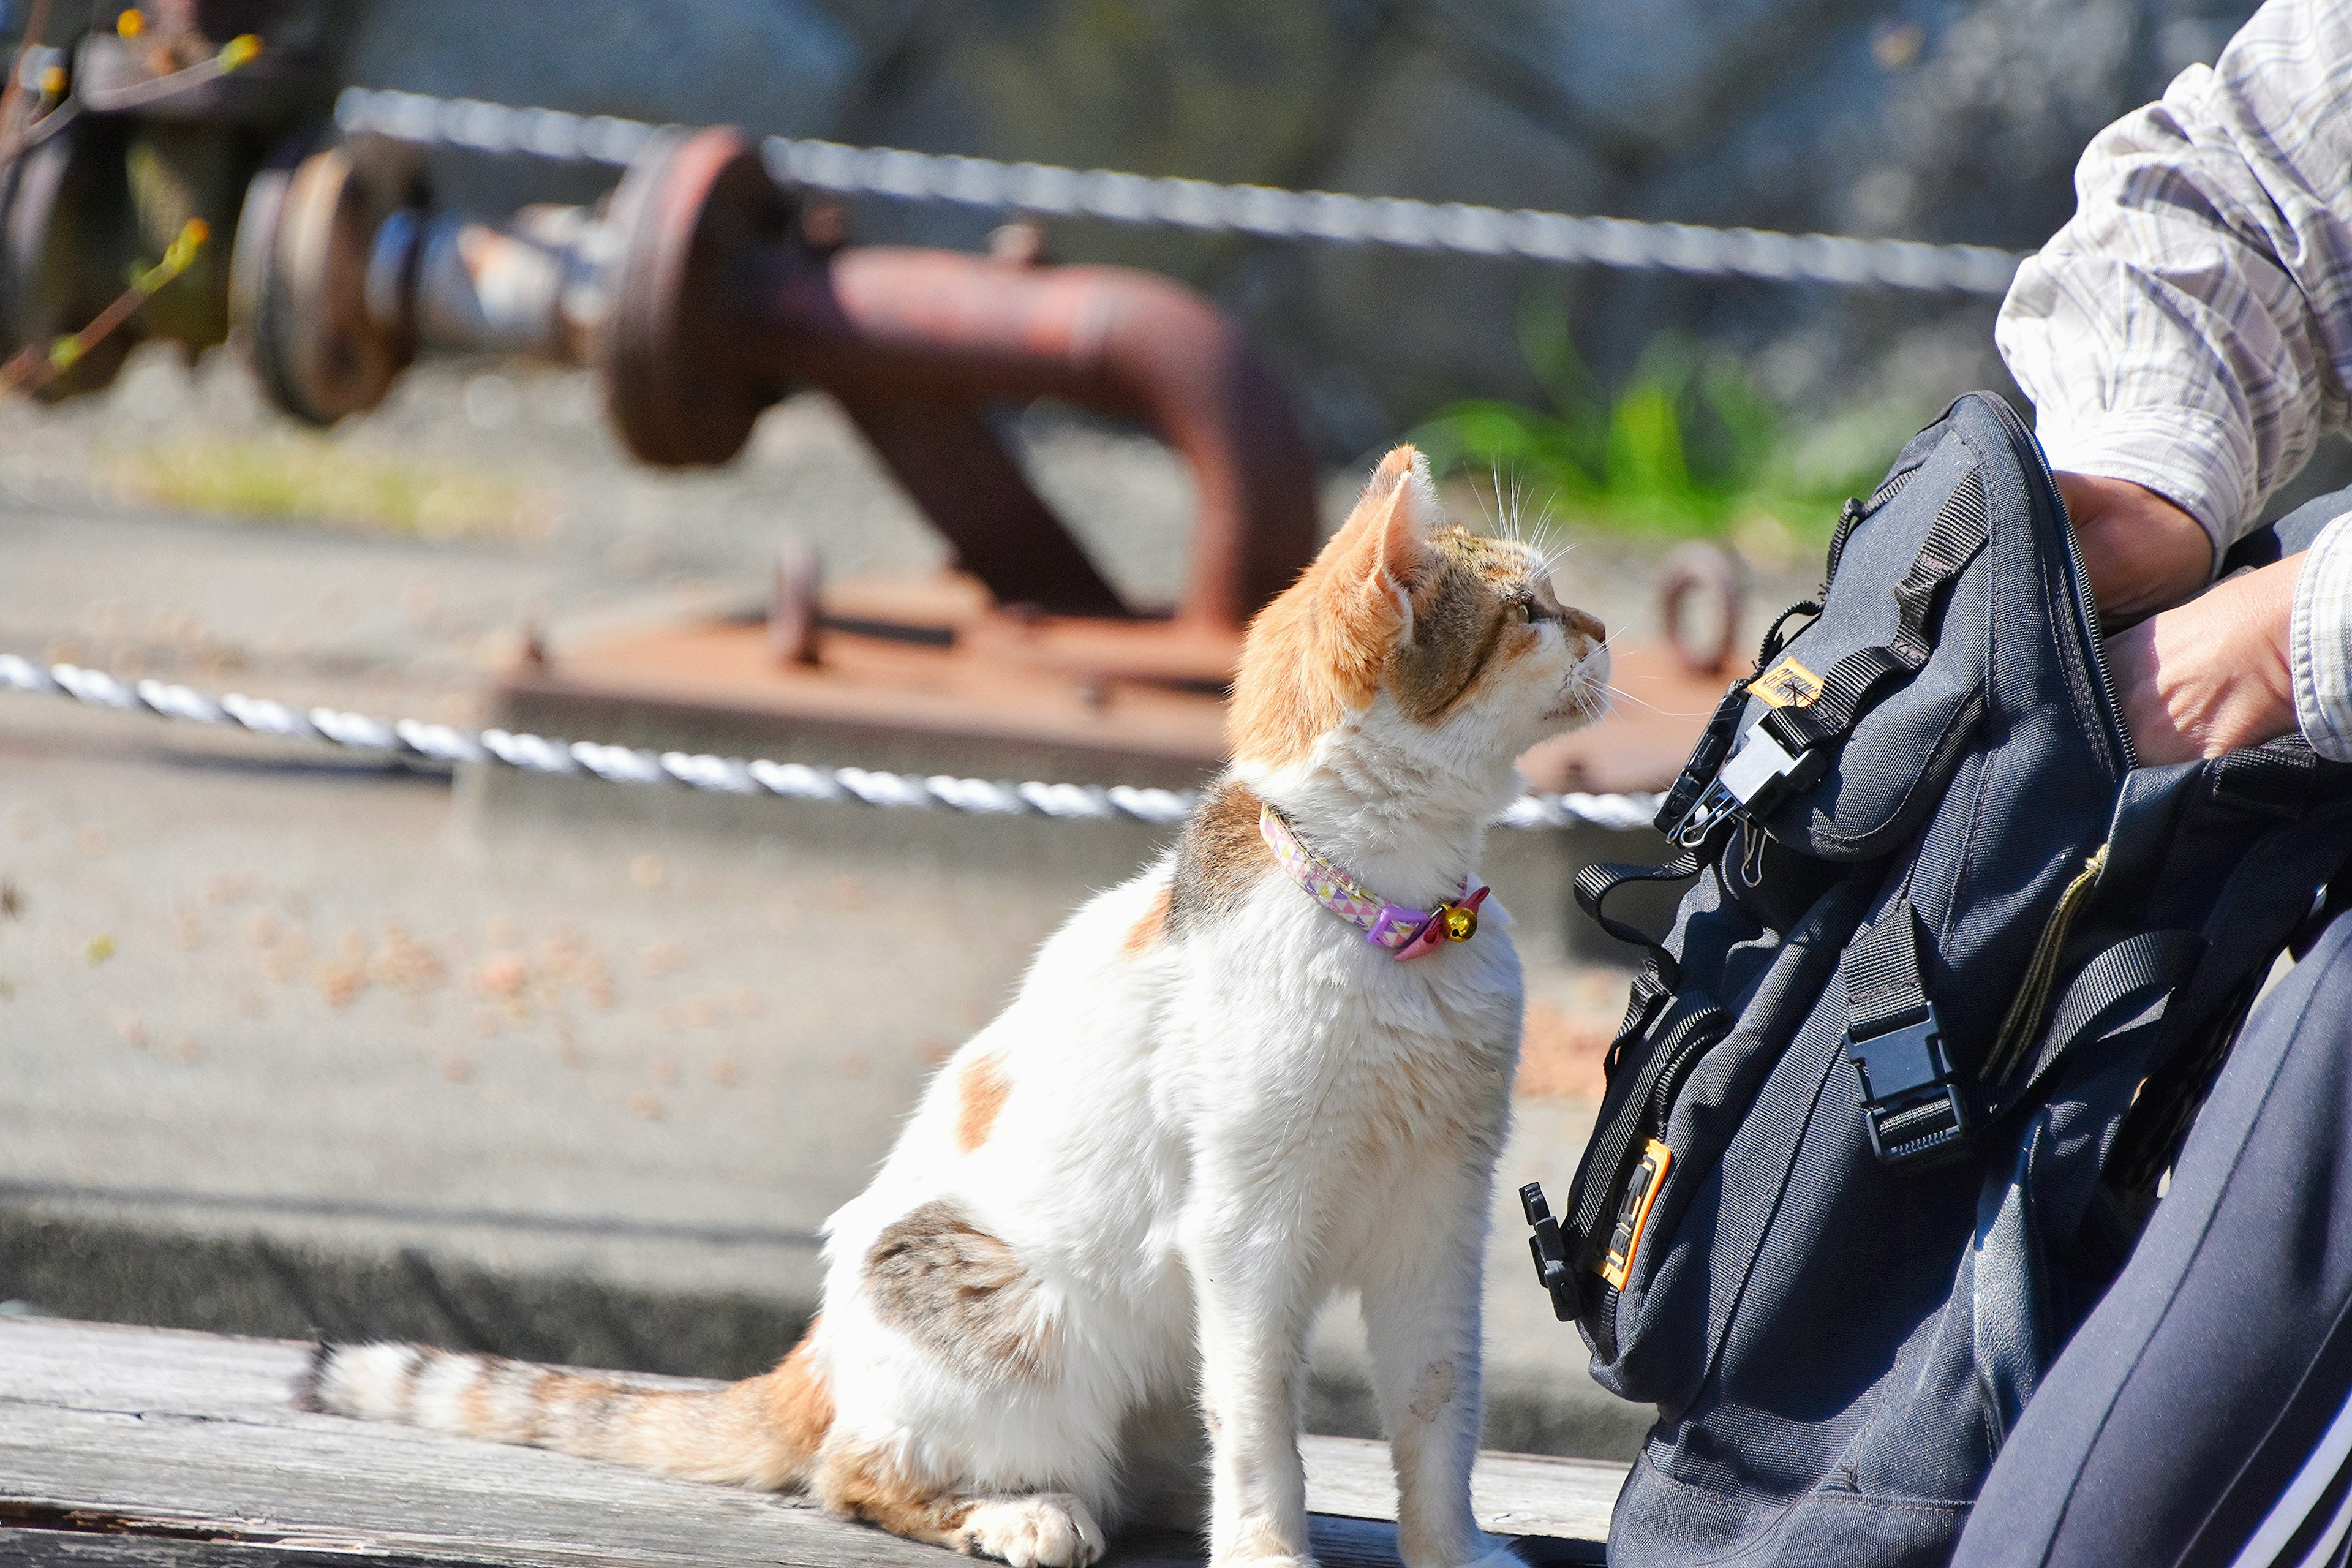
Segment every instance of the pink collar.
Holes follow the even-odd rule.
[[[1344,871],[1304,844],[1284,816],[1271,804],[1262,804],[1260,832],[1284,869],[1300,887],[1333,913],[1363,930],[1367,942],[1402,960],[1422,956],[1447,941],[1466,942],[1477,931],[1477,910],[1490,891],[1483,885],[1472,891],[1465,879],[1463,895],[1429,911],[1404,907],[1377,898]]]

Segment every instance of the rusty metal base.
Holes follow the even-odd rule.
[[[1232,636],[1171,624],[1021,619],[986,611],[946,581],[918,600],[901,584],[883,598],[849,584],[826,595],[819,664],[781,662],[765,624],[757,619],[661,628],[562,649],[551,659],[516,668],[496,689],[499,722],[555,735],[914,772],[1186,787],[1210,779],[1224,761],[1223,687],[1237,648]],[[1723,689],[1718,678],[1692,673],[1664,643],[1619,647],[1612,684],[1624,693],[1610,719],[1529,751],[1520,767],[1537,790],[1642,791],[1670,784]]]

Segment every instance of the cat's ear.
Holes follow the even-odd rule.
[[[1437,564],[1431,537],[1443,517],[1426,460],[1412,445],[1401,445],[1386,456],[1372,475],[1354,511],[1330,546],[1335,568],[1330,579],[1333,590],[1347,596],[1374,595],[1393,614],[1406,637],[1411,635],[1414,595],[1426,582]]]

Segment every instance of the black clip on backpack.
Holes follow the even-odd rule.
[[[1990,1462],[2052,1358],[2118,1269],[2256,991],[2281,951],[2317,935],[2327,879],[2352,852],[2352,769],[2320,762],[2297,738],[2197,763],[2138,769],[2104,668],[2099,628],[2063,507],[2036,442],[2002,399],[1969,395],[1910,442],[1869,502],[1846,505],[1822,595],[1776,622],[1752,677],[1728,691],[1655,820],[1681,852],[1662,867],[1591,866],[1576,888],[1583,910],[1646,954],[1612,1047],[1600,1119],[1562,1214],[1551,1217],[1538,1184],[1522,1189],[1538,1272],[1560,1318],[1579,1323],[1602,1385],[1661,1412],[1614,1510],[1612,1564],[1874,1565],[1946,1561]],[[1610,891],[1631,881],[1696,879],[1663,943],[1603,912]]]

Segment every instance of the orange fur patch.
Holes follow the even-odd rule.
[[[1172,885],[1163,885],[1150,902],[1143,913],[1130,929],[1122,945],[1122,950],[1129,959],[1140,958],[1162,939],[1166,931],[1172,896]]]
[[[1553,604],[1548,586],[1530,581],[1534,561],[1526,548],[1445,525],[1425,467],[1411,447],[1399,447],[1380,464],[1349,519],[1295,584],[1260,613],[1249,629],[1228,715],[1228,739],[1234,760],[1278,767],[1300,761],[1348,712],[1362,710],[1385,688],[1408,719],[1434,727],[1485,679],[1540,646],[1541,637],[1517,606]]]
[[[1367,705],[1377,689],[1382,662],[1403,619],[1393,589],[1410,593],[1427,566],[1426,533],[1435,523],[1434,500],[1414,448],[1402,445],[1385,457],[1349,520],[1295,584],[1257,616],[1249,627],[1228,716],[1228,738],[1234,758],[1279,766],[1303,756],[1343,712]]]
[[[815,1359],[815,1341],[820,1319],[812,1321],[809,1330],[798,1345],[761,1381],[771,1419],[784,1447],[805,1458],[814,1455],[835,1422],[835,1409],[825,1370]]]
[[[829,1452],[824,1457],[814,1478],[813,1489],[821,1504],[830,1510],[873,1524],[895,1534],[935,1544],[963,1548],[958,1533],[976,1501],[912,1477],[879,1449],[860,1448]]]
[[[475,1380],[459,1394],[457,1400],[457,1413],[462,1430],[472,1434],[488,1436],[493,1434],[494,1417],[489,1404],[489,1387],[483,1375],[478,1373]]]
[[[991,1052],[972,1058],[959,1070],[956,1139],[961,1151],[969,1154],[985,1142],[1010,1091],[1000,1057]]]

